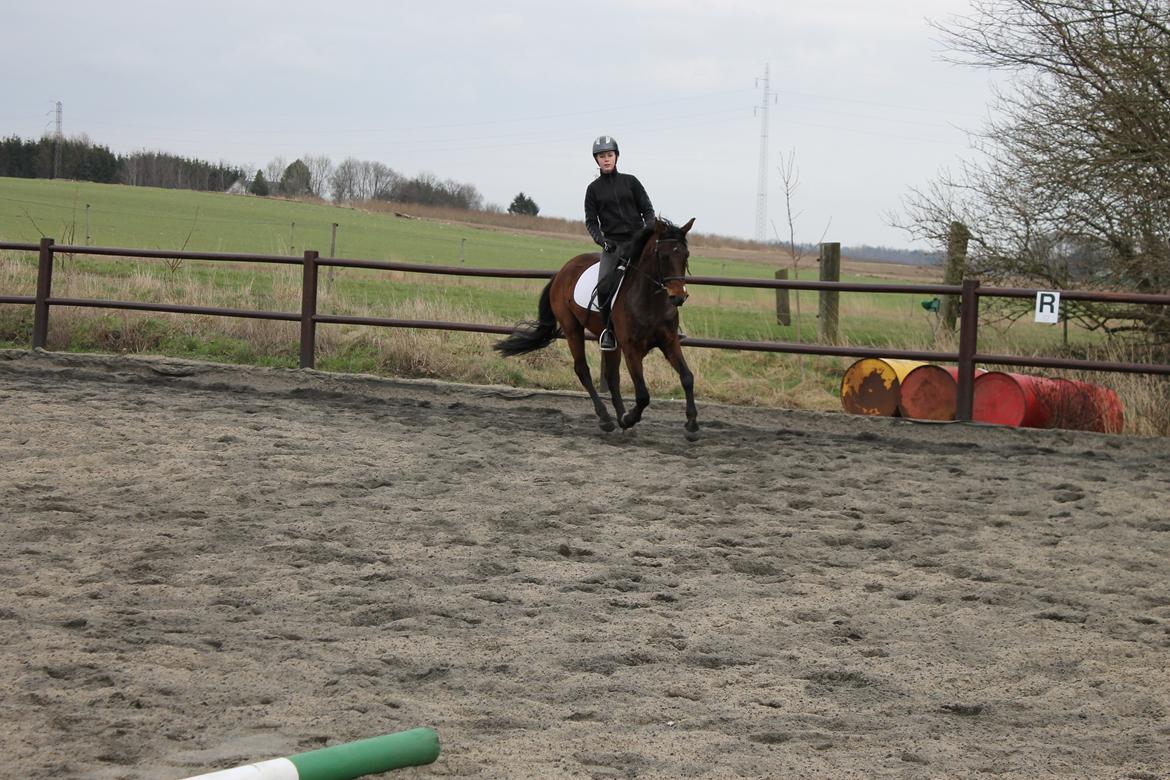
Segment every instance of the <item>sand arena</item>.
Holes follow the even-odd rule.
[[[1071,432],[998,429],[699,404],[703,440],[685,443],[680,405],[656,400],[633,433],[602,435],[584,395],[221,366],[164,359],[42,354],[0,352],[0,587],[0,680],[5,777],[166,780],[425,724],[438,730],[444,751],[434,765],[393,773],[394,778],[747,778],[1165,777],[1170,768],[1170,441]]]

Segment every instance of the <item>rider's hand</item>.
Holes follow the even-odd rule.
[[[613,253],[617,246],[612,242],[608,241],[604,241],[602,245],[604,251],[608,253]]]

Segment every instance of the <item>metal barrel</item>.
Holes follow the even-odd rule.
[[[1052,414],[1049,404],[1045,399],[1051,397],[1054,391],[1051,387],[1053,381],[1045,378],[1007,372],[991,371],[976,378],[974,382],[973,421],[1017,427],[1046,428],[1052,425]]]
[[[1113,433],[1121,433],[1124,423],[1123,406],[1117,393],[1110,388],[1083,381],[1000,372],[989,372],[975,378],[973,416],[975,421],[1021,427],[1066,429]]]
[[[1050,408],[1054,427],[1109,433],[1120,433],[1124,424],[1124,410],[1120,399],[1116,392],[1110,388],[1080,380],[1054,379],[1045,399]]]
[[[941,366],[933,364],[923,364],[910,371],[900,382],[898,398],[898,410],[901,417],[912,419],[940,421],[949,421],[955,419],[957,401],[958,370],[956,366]],[[976,376],[986,373],[981,369],[976,369]]]
[[[842,407],[847,413],[876,416],[897,416],[900,381],[918,367],[926,364],[922,361],[882,358],[864,358],[854,362],[843,374],[841,386]]]

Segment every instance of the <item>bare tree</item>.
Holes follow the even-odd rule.
[[[358,199],[359,180],[361,176],[361,161],[351,157],[346,159],[336,167],[330,178],[330,187],[333,200],[339,203],[349,202]]]
[[[790,262],[793,280],[798,280],[800,263],[804,255],[801,247],[795,243],[795,224],[803,212],[794,212],[794,199],[800,184],[799,173],[795,160],[795,149],[792,149],[786,158],[782,157],[778,166],[784,194],[786,223],[788,235],[786,251]],[[801,342],[801,311],[799,290],[795,293],[796,327],[796,341]],[[831,223],[830,219],[820,237],[818,244],[823,242]],[[777,239],[784,243],[777,232]]]
[[[802,252],[795,242],[795,224],[801,212],[793,213],[793,198],[799,186],[799,173],[795,164],[795,150],[791,150],[787,158],[781,157],[779,168],[784,194],[786,223],[788,231],[787,251],[794,281],[799,279],[799,268]],[[795,302],[795,334],[798,343],[802,341],[801,327],[802,323],[799,289],[794,294]]]
[[[395,184],[402,178],[399,174],[387,166],[379,162],[366,163],[366,176],[367,188],[365,197],[369,199],[387,199]]]
[[[973,0],[973,13],[939,24],[954,61],[1007,72],[1012,80],[997,98],[994,117],[978,137],[977,158],[907,197],[907,227],[912,233],[942,242],[952,220],[963,222],[971,231],[969,270],[991,282],[1089,286],[1160,292],[1170,290],[1170,132],[1170,3],[1166,0]],[[1170,341],[1170,319],[1162,308],[1081,305],[1072,311],[1084,324],[1114,332],[1132,329],[1163,343]]]
[[[264,171],[267,181],[273,184],[280,182],[287,165],[283,157],[278,156],[269,161],[265,167]]]
[[[333,170],[333,164],[329,156],[321,156],[305,155],[301,158],[307,167],[310,175],[309,182],[310,193],[318,197],[327,197],[330,180]]]

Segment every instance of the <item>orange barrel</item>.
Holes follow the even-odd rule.
[[[1123,406],[1116,392],[1110,388],[1077,380],[1061,380],[1071,385],[1073,389],[1069,394],[1070,400],[1063,405],[1059,427],[1109,433],[1121,433],[1124,423]]]
[[[914,369],[925,364],[921,361],[874,358],[864,358],[853,363],[844,373],[841,386],[842,406],[847,413],[877,416],[895,416],[898,411],[898,400],[900,381]]]
[[[978,376],[974,382],[973,417],[974,421],[1019,427],[1046,428],[1052,424],[1052,412],[1044,397],[1050,397],[1055,391],[1050,387],[1052,381],[1044,378],[1012,373],[993,371]]]
[[[901,417],[924,420],[949,421],[955,418],[957,404],[958,368],[954,366],[944,367],[926,363],[911,370],[900,382],[898,407]],[[975,369],[976,377],[984,373],[983,369]]]

